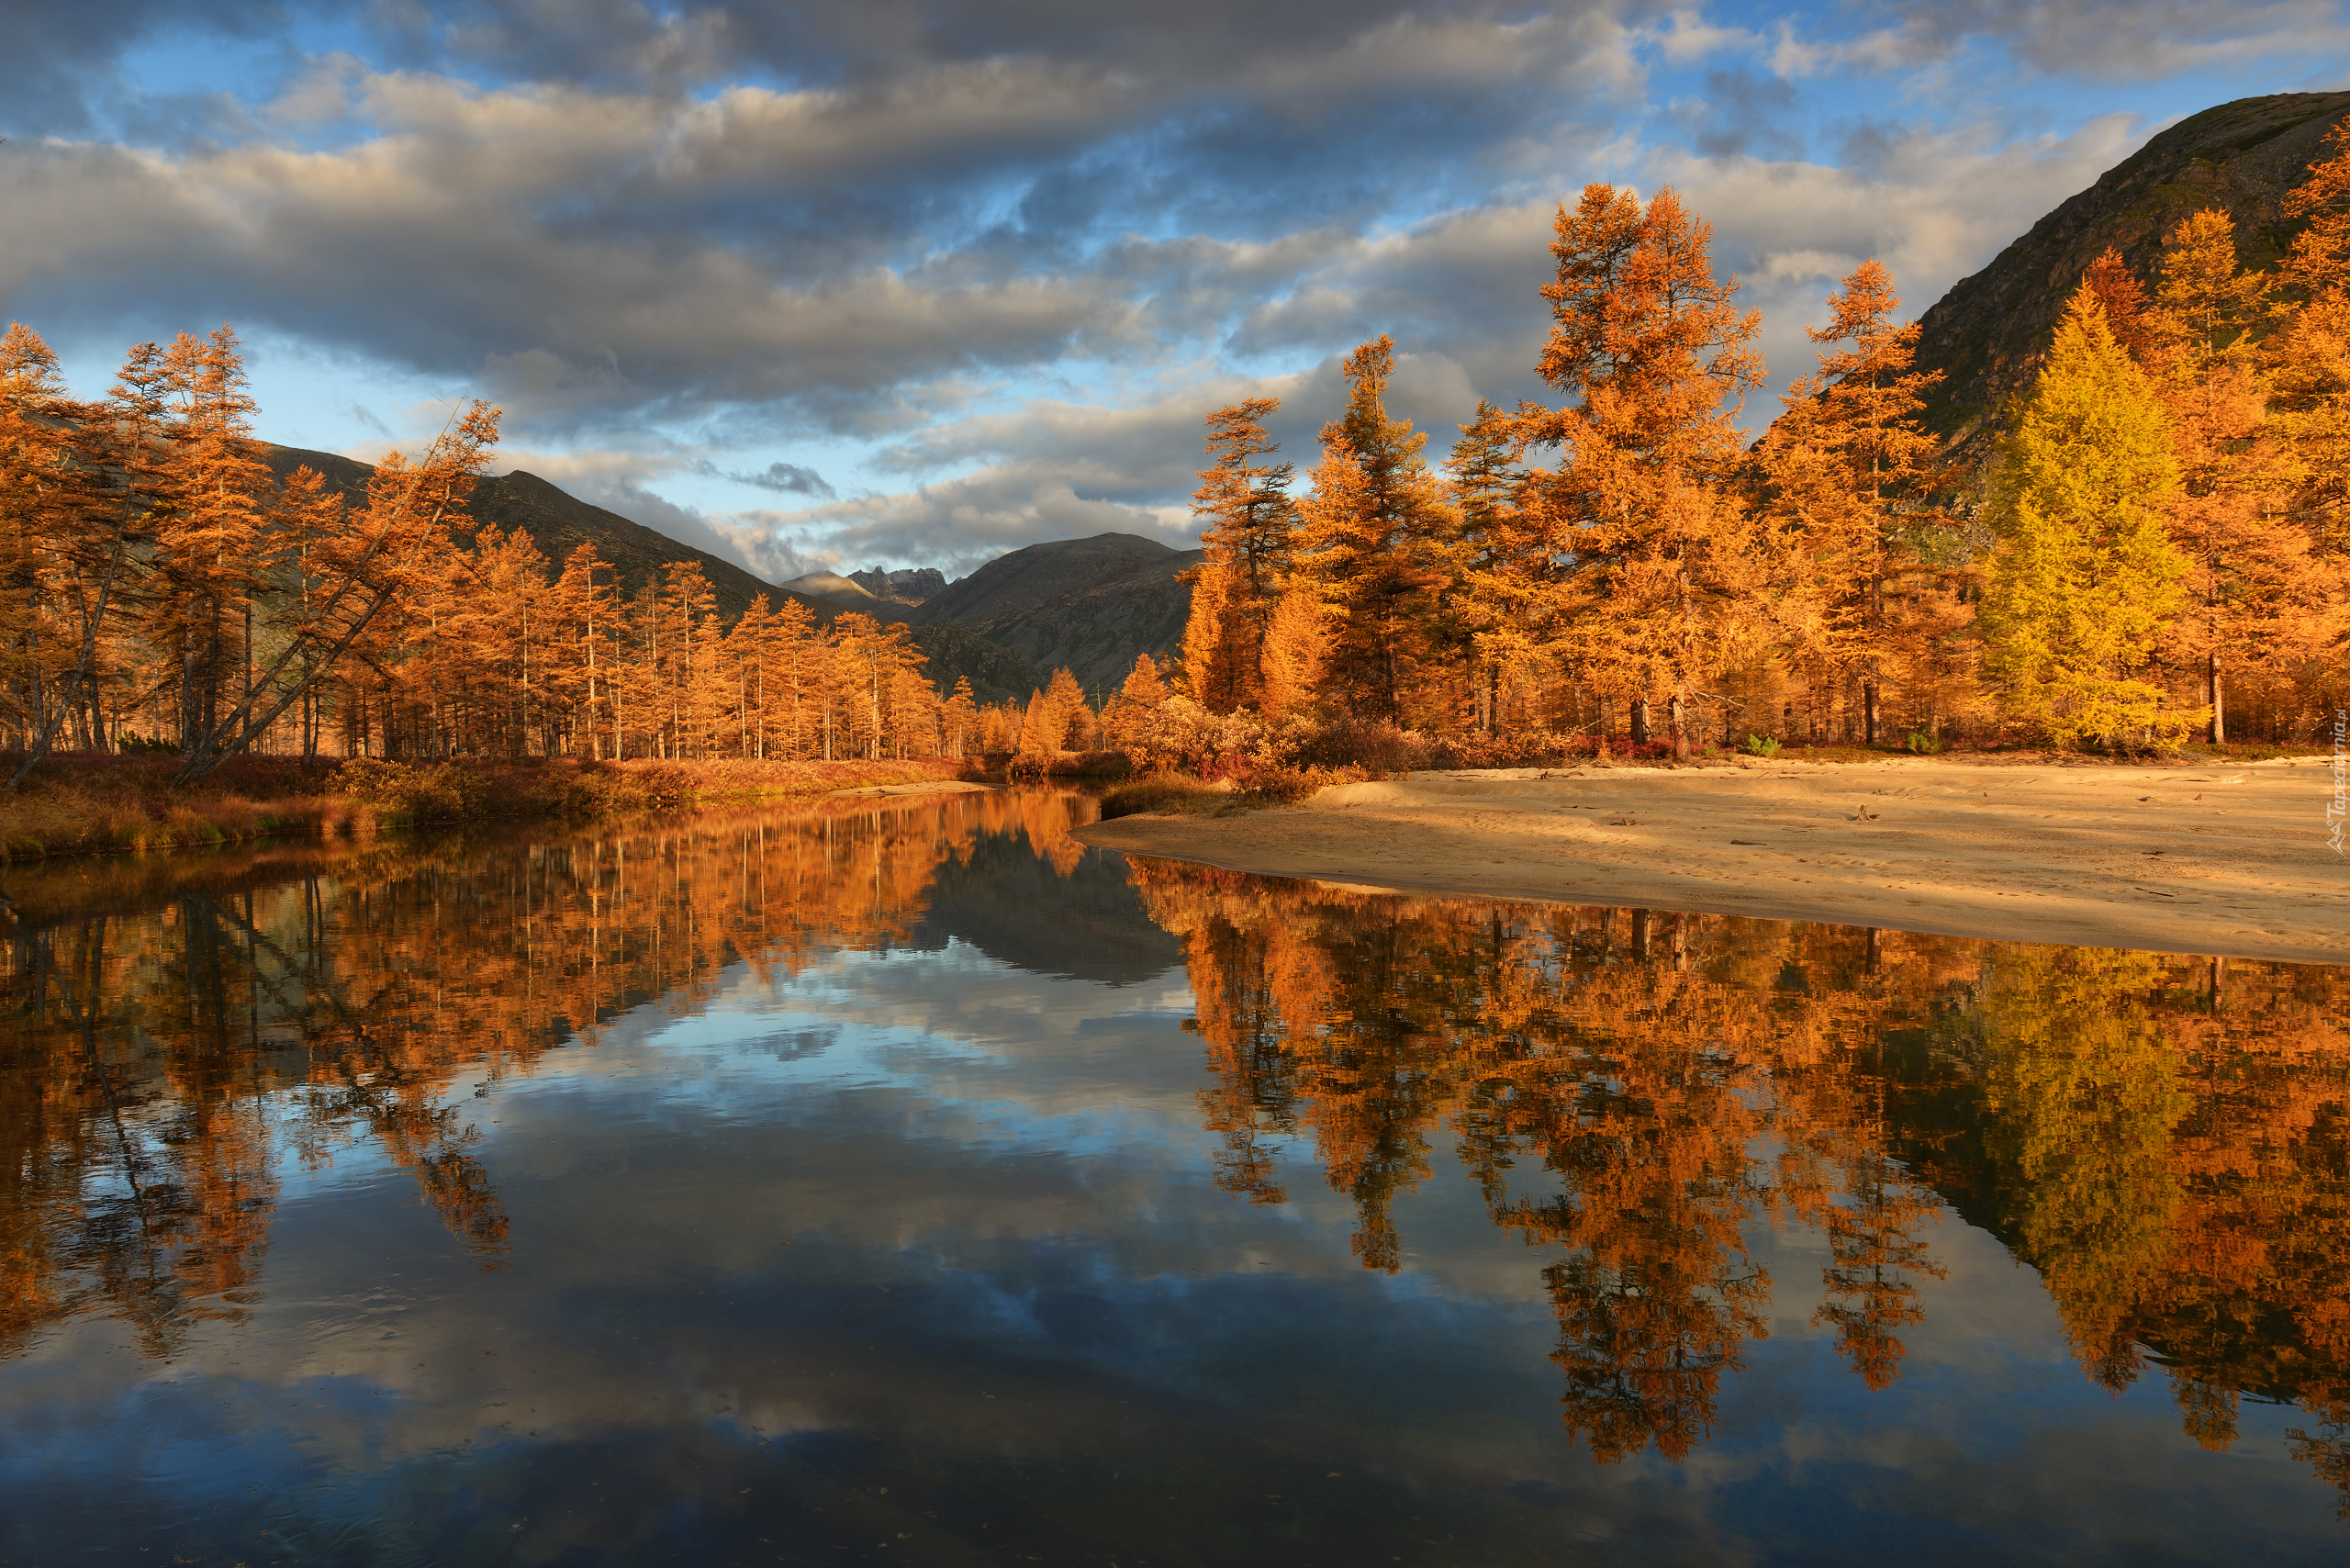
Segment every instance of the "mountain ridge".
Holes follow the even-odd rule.
[[[477,479],[467,509],[477,522],[526,532],[554,567],[580,543],[593,543],[599,556],[616,569],[624,591],[632,591],[667,563],[689,558],[702,566],[722,620],[731,623],[763,593],[772,608],[792,599],[805,605],[822,624],[852,609],[888,622],[907,622],[906,607],[886,602],[850,604],[772,583],[735,563],[571,495],[540,476],[519,470]],[[925,672],[944,691],[951,691],[957,678],[969,679],[980,700],[1023,700],[1036,684],[1035,673],[1022,657],[967,627],[942,624],[912,627],[913,642],[926,657]],[[364,505],[371,465],[340,454],[265,443],[264,460],[282,483],[302,465],[315,469],[353,506]]]
[[[1958,281],[1919,317],[1918,370],[1942,372],[1946,379],[1929,395],[1923,420],[1952,457],[1969,468],[1987,462],[2004,428],[2004,409],[2029,384],[2065,305],[2090,263],[2110,244],[2152,292],[2164,238],[2178,220],[2205,207],[2221,207],[2235,219],[2240,256],[2256,269],[2275,267],[2301,226],[2282,214],[2282,198],[2305,178],[2325,134],[2350,113],[2350,92],[2270,95],[2217,105],[2173,125],[2045,215],[1980,270]]]
[[[1177,577],[1205,558],[1201,550],[1181,551],[1142,536],[1113,532],[1080,539],[1040,543],[997,557],[914,608],[910,618],[918,625],[961,624],[1023,657],[1039,670],[1067,666],[1088,691],[1101,696],[1121,685],[1140,655],[1164,655],[1179,648],[1191,601],[1191,588]]]

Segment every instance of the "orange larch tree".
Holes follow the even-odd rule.
[[[1555,219],[1556,281],[1544,288],[1554,328],[1538,367],[1546,383],[1577,400],[1554,409],[1529,407],[1517,416],[1514,432],[1522,448],[1560,450],[1559,467],[1529,473],[1522,504],[1559,576],[1540,597],[1537,634],[1602,695],[1667,702],[1675,755],[1687,754],[1687,710],[1715,676],[1766,642],[1763,610],[1784,571],[1765,534],[1727,483],[1744,445],[1734,421],[1745,392],[1760,383],[1759,315],[1734,308],[1735,280],[1716,279],[1710,260],[1711,229],[1664,186],[1644,207],[1629,191],[1595,183]]]

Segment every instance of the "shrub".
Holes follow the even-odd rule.
[[[1906,739],[1907,748],[1914,754],[1922,756],[1937,754],[1944,748],[1941,740],[1921,729],[1910,731]]]
[[[1310,767],[1333,768],[1356,767],[1376,774],[1396,774],[1430,768],[1441,759],[1438,746],[1418,734],[1385,722],[1339,720],[1299,734],[1286,761]]]
[[[1213,783],[1184,773],[1161,773],[1115,783],[1103,791],[1100,804],[1103,820],[1136,814],[1220,814],[1233,804],[1237,792],[1228,782]]]
[[[1775,756],[1782,749],[1782,743],[1777,738],[1750,734],[1740,748],[1745,754],[1762,757]]]

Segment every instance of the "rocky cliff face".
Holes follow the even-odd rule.
[[[2278,95],[2219,105],[2171,128],[2038,222],[1980,272],[1959,282],[1920,318],[1919,368],[1943,372],[1946,379],[1929,402],[1926,422],[1949,442],[1953,455],[1969,465],[1981,465],[1995,452],[2006,403],[2027,386],[2065,305],[2087,266],[2110,244],[2151,288],[2165,235],[2183,218],[2204,207],[2221,207],[2234,217],[2242,253],[2249,265],[2274,266],[2297,230],[2281,214],[2282,197],[2304,179],[2325,134],[2350,111],[2350,93]]]

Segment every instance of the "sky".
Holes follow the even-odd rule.
[[[485,397],[505,410],[500,468],[520,468],[779,582],[809,569],[937,566],[953,577],[1022,544],[1119,530],[1187,545],[1203,415],[1239,396],[1276,395],[1283,454],[1310,468],[1315,431],[1343,402],[1338,360],[1365,338],[1392,333],[1399,359],[1389,403],[1446,449],[1478,401],[1537,397],[1551,217],[1589,181],[1676,189],[1715,229],[1715,260],[1760,311],[1774,388],[1807,370],[1828,290],[1862,258],[1884,259],[1913,314],[2168,123],[2228,99],[2350,84],[2350,4],[2326,0],[1852,0],[1844,6],[1405,3],[1395,0],[847,0],[668,6],[629,0],[0,0],[0,319],[23,319],[59,351],[78,396],[102,396],[129,345],[232,322],[245,344],[264,439],[369,458],[427,441],[456,400]],[[1741,422],[1759,429],[1775,394],[1751,398]]]

